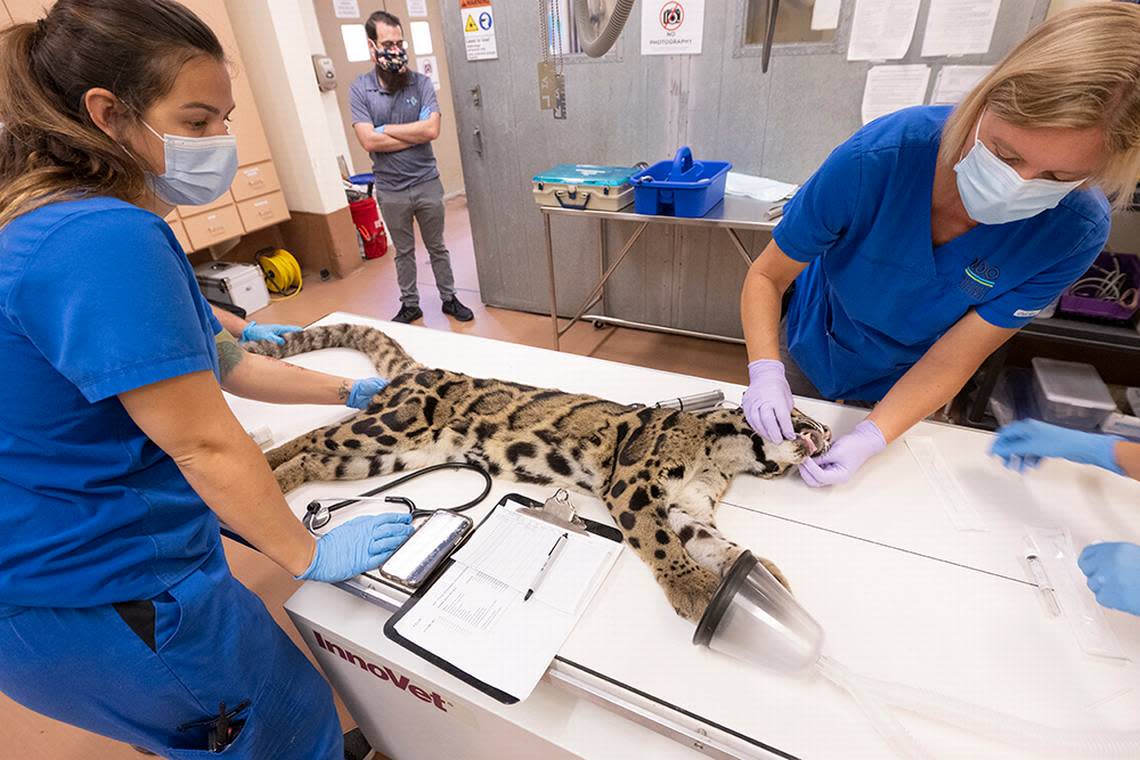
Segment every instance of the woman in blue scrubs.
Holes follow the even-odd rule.
[[[800,474],[811,487],[845,482],[869,459],[915,424],[950,401],[985,359],[1086,271],[1108,238],[1110,197],[1124,206],[1140,174],[1140,6],[1116,3],[1091,5],[1057,15],[1033,31],[956,107],[911,107],[871,122],[838,147],[788,204],[772,241],[748,272],[742,296],[742,317],[748,346],[750,383],[742,404],[751,426],[767,439],[793,438],[790,413],[797,368],[809,383],[797,382],[800,394],[874,403],[871,414],[825,453],[803,463]],[[786,353],[781,344],[781,298],[795,281],[786,319]]]
[[[262,454],[228,409],[221,388],[262,401],[342,404],[362,408],[385,383],[380,378],[347,381],[245,353],[209,312],[185,255],[162,218],[174,205],[210,203],[229,188],[237,168],[236,147],[225,123],[234,105],[223,49],[209,28],[174,0],[59,0],[42,22],[16,25],[0,33],[0,343],[4,364],[4,402],[0,407],[0,516],[5,527],[0,547],[0,691],[35,711],[174,759],[208,757],[221,741],[231,757],[341,760],[342,736],[329,687],[256,598],[231,576],[220,541],[219,518],[296,577],[337,582],[378,566],[410,532],[406,516],[358,517],[314,541],[290,511]],[[210,736],[224,711],[232,730]]]

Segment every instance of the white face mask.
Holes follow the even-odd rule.
[[[221,197],[234,181],[238,167],[236,138],[230,135],[202,138],[160,134],[143,121],[145,127],[164,142],[165,172],[160,175],[147,174],[150,184],[158,199],[172,205],[205,205]]]
[[[996,156],[978,139],[981,117],[979,117],[974,146],[954,167],[957,177],[957,186],[966,211],[972,219],[983,224],[1000,224],[1028,218],[1055,207],[1068,193],[1082,184],[1084,179],[1067,182],[1042,179],[1023,179],[1015,169]]]

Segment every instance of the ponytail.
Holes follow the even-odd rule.
[[[59,0],[45,18],[33,23],[18,24],[0,32],[0,220],[0,228],[19,215],[56,200],[92,196],[111,196],[134,202],[146,190],[144,170],[130,153],[95,125],[85,106],[85,94],[94,87],[109,89],[135,113],[140,113],[169,91],[184,63],[202,54],[224,61],[223,49],[212,31],[196,16],[174,0]]]

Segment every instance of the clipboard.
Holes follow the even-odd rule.
[[[519,699],[483,681],[400,634],[396,629],[397,624],[418,603],[445,572],[456,563],[449,557],[433,574],[384,625],[383,630],[385,637],[497,701],[509,705],[518,703]],[[541,519],[567,530],[595,535],[617,543],[622,542],[622,534],[614,527],[573,515],[568,519],[549,510],[543,503],[519,494],[506,494],[479,523],[469,536],[475,534],[497,509],[507,506],[508,502],[520,503],[526,511],[533,510],[535,514],[519,511],[535,519]]]

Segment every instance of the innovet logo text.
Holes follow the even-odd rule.
[[[381,667],[364,659],[348,650],[325,640],[320,633],[313,631],[314,635],[319,646],[329,652],[335,654],[347,662],[353,663],[380,679],[388,682],[402,691],[408,692],[421,701],[432,703],[441,711],[446,712],[452,705],[439,694],[433,691],[429,692],[411,683],[407,676],[397,675],[389,666]]]

